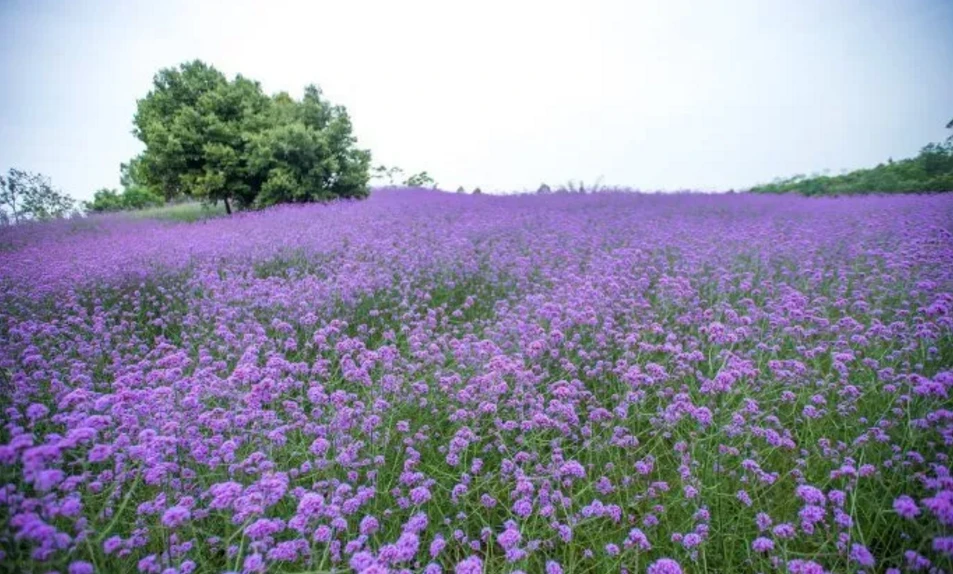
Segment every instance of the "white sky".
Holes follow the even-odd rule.
[[[372,149],[375,164],[399,165],[408,171],[428,170],[444,189],[522,190],[580,179],[647,189],[738,189],[779,176],[860,167],[915,154],[922,145],[946,137],[944,126],[953,116],[953,1],[925,0],[578,1],[274,1],[0,1],[0,170],[14,167],[47,173],[57,186],[79,198],[89,198],[97,187],[118,187],[118,166],[141,150],[130,130],[136,99],[147,94],[156,70],[199,57],[231,76],[237,73],[260,80],[268,93],[285,90],[299,97],[305,84],[318,83],[332,102],[347,105],[362,146]]]

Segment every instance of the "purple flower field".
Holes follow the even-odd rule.
[[[526,573],[615,572],[666,574],[685,572],[952,572],[953,557],[953,196],[830,198],[621,194],[493,197],[404,190],[376,192],[367,202],[283,208],[190,224],[115,217],[0,229],[0,571],[46,573],[335,572]]]

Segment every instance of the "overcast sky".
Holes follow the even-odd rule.
[[[782,175],[860,167],[915,154],[922,145],[946,137],[945,123],[953,117],[953,2],[948,0],[616,1],[320,1],[22,1],[0,0],[0,170],[14,167],[47,173],[57,186],[79,198],[89,198],[97,187],[118,187],[118,166],[142,149],[130,132],[136,99],[146,95],[156,70],[199,57],[231,76],[237,73],[260,80],[267,92],[287,91],[299,97],[305,84],[318,83],[332,102],[347,105],[361,145],[372,150],[375,164],[399,165],[407,171],[429,170],[442,187],[510,191],[581,179],[646,189],[738,189]]]

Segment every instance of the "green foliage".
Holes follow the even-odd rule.
[[[194,61],[161,71],[155,77],[153,90],[138,103],[133,132],[147,147],[135,161],[134,179],[169,200],[184,195],[213,204],[222,202],[230,214],[233,202],[240,208],[261,207],[283,202],[321,201],[336,198],[366,197],[370,152],[356,148],[351,123],[345,108],[329,104],[316,86],[307,86],[302,101],[296,101],[284,92],[272,97],[265,95],[259,83],[240,76],[230,81],[218,70],[200,61]]]
[[[123,163],[120,167],[120,180],[124,190],[120,192],[113,189],[103,188],[95,192],[93,200],[83,204],[86,211],[100,213],[139,210],[161,206],[166,202],[162,196],[152,191],[140,182],[141,177],[140,173],[141,161],[137,158],[129,163]]]
[[[296,102],[286,94],[280,94],[274,98],[268,127],[252,137],[249,153],[249,165],[253,173],[260,174],[263,179],[255,204],[263,207],[278,203],[320,201],[338,198],[360,198],[366,196],[369,177],[370,153],[354,147],[356,140],[352,134],[352,124],[343,106],[333,106],[323,99],[320,89],[314,86],[307,86],[302,102]]]
[[[404,182],[405,187],[416,187],[420,188],[425,187],[436,187],[436,181],[425,171],[409,176]]]
[[[124,209],[122,196],[116,189],[102,188],[95,192],[92,201],[84,202],[84,208],[89,212],[97,212],[99,213],[120,211]]]
[[[124,190],[121,197],[126,209],[131,210],[137,210],[160,206],[164,204],[164,199],[160,196],[150,191],[147,187],[135,186]]]
[[[16,223],[27,220],[46,220],[63,217],[70,213],[74,205],[74,199],[52,187],[50,180],[41,174],[11,168],[6,176],[0,175],[0,221]]]
[[[840,195],[866,193],[904,193],[953,191],[953,135],[944,142],[930,144],[924,147],[916,157],[897,161],[890,160],[873,168],[857,170],[837,176],[819,175],[810,176],[798,175],[754,187],[751,191],[762,193],[784,193],[795,192],[807,195]],[[946,127],[953,130],[953,119]]]
[[[103,188],[95,192],[93,200],[84,203],[84,207],[87,211],[100,213],[137,210],[161,206],[165,203],[162,197],[153,193],[147,188],[140,186],[134,186],[124,189],[121,193],[113,189]]]
[[[404,171],[400,168],[395,166],[389,168],[384,165],[378,165],[372,169],[373,175],[373,179],[383,182],[390,186],[396,185]]]
[[[557,189],[557,193],[580,193],[580,194],[601,192],[606,190],[602,183],[603,178],[600,175],[592,184],[587,187],[586,183],[582,180],[577,181],[573,180],[570,180],[564,185]],[[550,189],[544,184],[537,193],[546,193],[543,188]]]
[[[204,221],[213,218],[226,215],[223,204],[214,205],[192,201],[165,204],[159,207],[153,207],[131,212],[132,217],[185,222]]]

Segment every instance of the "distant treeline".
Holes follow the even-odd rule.
[[[928,144],[916,157],[896,161],[890,160],[873,168],[856,170],[836,176],[822,175],[807,176],[799,175],[754,187],[750,191],[762,193],[783,193],[794,192],[806,195],[838,195],[872,193],[909,193],[946,192],[953,191],[953,135],[944,142]],[[953,119],[946,126],[953,130]]]

